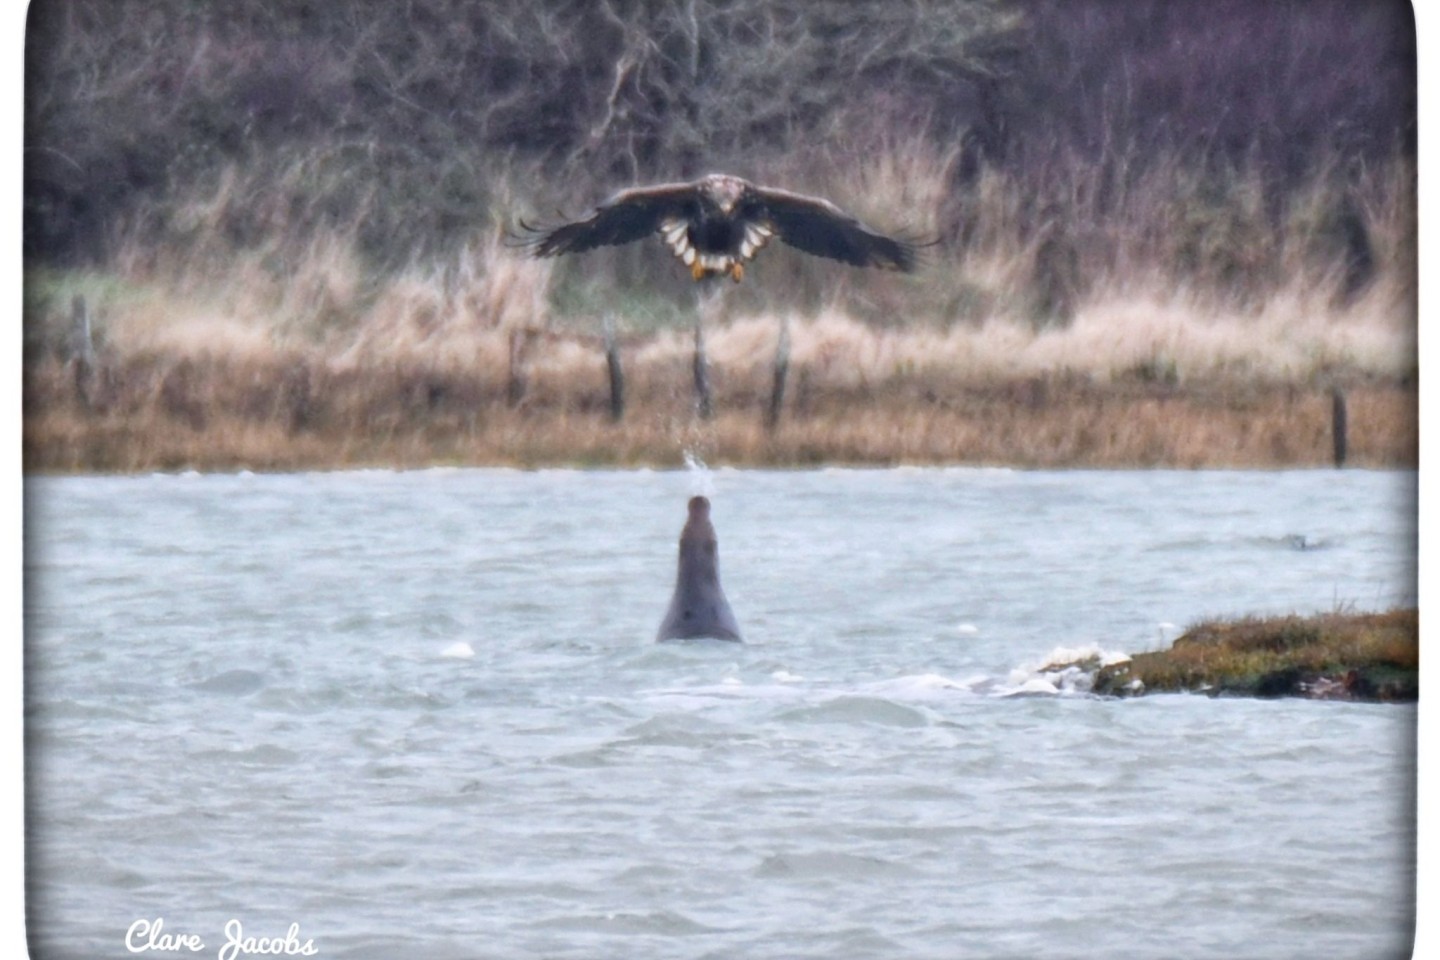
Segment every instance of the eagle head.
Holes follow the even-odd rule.
[[[744,194],[747,184],[743,179],[723,174],[710,174],[702,179],[700,185],[703,192],[726,215],[732,213]]]

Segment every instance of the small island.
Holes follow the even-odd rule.
[[[1191,627],[1166,650],[1137,654],[1127,660],[1097,666],[1092,690],[1097,695],[1126,697],[1161,692],[1201,692],[1216,696],[1289,697],[1375,702],[1406,702],[1418,699],[1419,672],[1418,608],[1375,613],[1333,612],[1310,616],[1287,616],[1206,621]]]

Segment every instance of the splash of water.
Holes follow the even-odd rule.
[[[1011,670],[1007,682],[1002,686],[1001,695],[1028,694],[1085,694],[1091,691],[1097,671],[1103,667],[1127,661],[1131,658],[1125,653],[1103,649],[1097,643],[1076,647],[1057,647],[1039,661],[1025,663]]]
[[[714,491],[713,473],[693,448],[687,446],[683,452],[684,462],[690,477],[691,489],[691,495],[713,497]]]

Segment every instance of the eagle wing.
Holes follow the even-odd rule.
[[[696,188],[695,183],[669,183],[652,186],[634,188],[621,191],[597,207],[589,217],[552,228],[537,228],[520,221],[520,228],[528,234],[520,240],[537,257],[550,257],[564,254],[585,252],[601,246],[625,244],[642,238],[656,231],[664,220],[683,214],[695,204]]]
[[[856,219],[825,199],[772,188],[754,187],[754,193],[763,203],[767,217],[782,241],[808,254],[833,259],[852,265],[910,272],[917,267],[917,244],[873,232]]]

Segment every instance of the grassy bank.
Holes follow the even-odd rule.
[[[1329,167],[1292,191],[1275,193],[1256,169],[1203,175],[1172,156],[1124,188],[1104,189],[1104,170],[1078,166],[1056,175],[1054,199],[1037,215],[1024,179],[989,170],[958,195],[947,187],[953,159],[897,134],[860,158],[837,153],[800,174],[797,157],[776,164],[777,183],[818,187],[885,227],[943,235],[946,204],[961,201],[967,233],[925,248],[925,263],[913,276],[851,269],[774,245],[757,261],[704,332],[716,417],[698,421],[692,391],[694,284],[655,239],[553,262],[525,258],[503,242],[504,225],[541,208],[503,176],[492,224],[474,224],[465,243],[383,266],[366,252],[364,204],[327,227],[298,215],[260,165],[157,205],[151,220],[185,227],[181,234],[124,233],[96,267],[32,267],[25,285],[25,464],[31,470],[284,469],[427,463],[677,465],[685,448],[712,462],[753,465],[963,463],[1063,466],[1285,467],[1331,463],[1332,390],[1346,397],[1350,464],[1411,467],[1417,462],[1414,168],[1402,159],[1346,176]],[[625,382],[623,419],[612,424],[603,328],[613,328]],[[783,330],[790,363],[777,424],[765,423]],[[233,218],[272,201],[263,229],[236,232]],[[93,335],[76,337],[79,305]]]
[[[1003,319],[977,325],[882,327],[841,313],[736,316],[706,332],[715,416],[705,421],[695,416],[692,337],[675,329],[621,332],[616,345],[624,377],[624,417],[612,421],[604,340],[593,328],[529,325],[523,284],[469,290],[468,297],[492,294],[501,323],[480,322],[472,308],[441,300],[438,284],[388,290],[359,318],[299,334],[242,297],[220,300],[106,286],[94,280],[65,290],[94,302],[94,349],[88,361],[65,344],[70,320],[61,310],[37,311],[24,385],[26,469],[44,471],[139,471],[161,469],[284,469],[451,464],[673,466],[687,449],[709,462],[742,465],[953,463],[1065,466],[1288,467],[1331,463],[1334,390],[1345,396],[1350,465],[1415,466],[1418,445],[1413,329],[1381,309],[1276,299],[1259,316],[1229,313],[1176,301],[1102,302],[1086,307],[1068,327],[1039,329]],[[788,372],[778,423],[767,423],[782,326],[788,346]]]
[[[1282,696],[1381,701],[1415,700],[1419,692],[1419,637],[1418,610],[1410,609],[1378,613],[1330,613],[1307,617],[1293,616],[1204,622],[1193,627],[1174,641],[1170,650],[1135,655],[1131,660],[1100,667],[1093,688],[1099,694],[1126,696],[1146,693],[1192,691],[1215,695]]]
[[[765,423],[766,396],[738,376],[724,379],[712,421],[693,417],[687,372],[650,370],[620,423],[611,422],[599,353],[590,376],[552,395],[537,391],[511,406],[504,381],[469,380],[457,374],[395,366],[383,369],[314,367],[302,361],[275,368],[228,362],[138,362],[99,369],[88,406],[76,391],[73,369],[55,364],[31,373],[27,380],[24,462],[29,471],[284,470],[369,466],[484,465],[678,466],[687,450],[714,464],[787,467],[820,464],[1000,464],[1033,467],[1284,467],[1328,465],[1332,456],[1330,392],[1284,385],[1239,388],[1162,386],[1038,377],[980,386],[902,380],[874,388],[819,390],[800,379],[790,409],[773,429]],[[1416,461],[1414,388],[1378,384],[1349,390],[1350,465],[1413,466]]]

